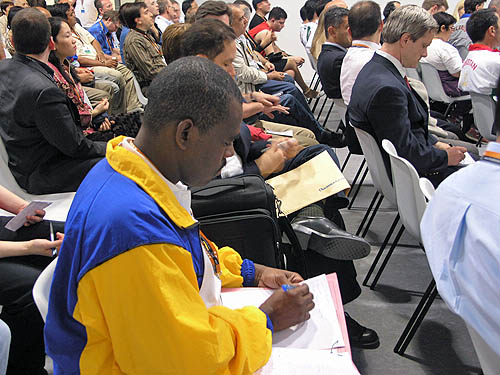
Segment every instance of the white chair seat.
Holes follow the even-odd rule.
[[[0,184],[13,193],[28,201],[34,201],[32,200],[53,202],[50,206],[45,209],[46,213],[45,218],[47,220],[60,221],[66,221],[67,215],[75,194],[74,192],[37,195],[30,194],[20,187],[12,174],[8,165],[8,157],[3,140],[0,138]],[[2,215],[7,216],[11,216],[13,214],[0,210]]]
[[[57,264],[58,257],[56,257],[42,272],[37,279],[34,285],[32,293],[34,298],[35,303],[45,323],[46,320],[46,316],[48,312],[48,304],[50,292],[50,289],[54,272]]]
[[[472,102],[474,121],[482,137],[491,141],[495,141],[496,137],[492,134],[492,130],[495,116],[495,102],[490,96],[471,92],[470,95]]]

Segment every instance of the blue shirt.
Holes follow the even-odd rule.
[[[110,55],[112,54],[113,43],[113,39],[112,34],[107,28],[102,20],[98,20],[95,24],[91,26],[88,30],[100,44],[102,49],[105,54]]]
[[[123,53],[123,48],[126,37],[130,31],[130,29],[125,26],[122,26],[122,31],[120,37],[120,52],[123,64],[125,61]]]
[[[450,309],[457,314],[482,337],[485,342],[500,356],[500,327],[500,294],[497,289],[500,284],[500,238],[498,234],[500,229],[500,159],[484,158],[474,164],[461,169],[442,182],[430,202],[421,222],[421,234],[426,253],[439,293]],[[500,143],[490,142],[485,153],[492,152],[500,154]]]

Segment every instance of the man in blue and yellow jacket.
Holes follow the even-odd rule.
[[[53,279],[45,331],[47,353],[54,359],[54,374],[251,374],[265,364],[271,354],[272,332],[292,326],[307,319],[314,304],[306,284],[286,292],[280,289],[260,306],[233,310],[219,305],[221,287],[256,285],[274,288],[303,281],[299,274],[265,267],[243,259],[231,248],[218,248],[202,235],[190,209],[190,193],[186,186],[199,186],[208,182],[223,167],[225,158],[233,154],[232,142],[239,134],[241,118],[241,94],[229,75],[206,58],[188,57],[171,64],[160,73],[150,86],[149,103],[145,111],[143,125],[136,139],[118,137],[108,143],[106,157],[88,175],[78,190],[68,217],[65,238]]]

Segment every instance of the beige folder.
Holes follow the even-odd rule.
[[[328,197],[339,192],[350,188],[349,184],[338,167],[330,156],[327,151],[323,151],[312,159],[298,167],[290,171],[268,180],[266,182],[274,188],[274,192],[278,199],[282,202],[281,209],[285,215],[292,213],[313,203]]]

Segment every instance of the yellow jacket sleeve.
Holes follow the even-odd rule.
[[[218,254],[219,260],[221,267],[221,280],[223,288],[233,288],[242,287],[243,283],[243,278],[241,275],[241,270],[242,260],[240,254],[236,252],[236,251],[229,247],[224,247],[218,250]]]
[[[82,352],[80,364],[82,374],[252,374],[267,362],[271,353],[272,338],[271,331],[266,328],[266,316],[262,311],[254,307],[232,310],[222,306],[217,306],[207,309],[200,296],[190,253],[180,247],[164,244],[156,244],[135,248],[105,262],[89,272],[80,280],[77,291],[78,299],[73,316],[86,327],[87,343]],[[234,257],[233,251],[221,249],[220,255]],[[231,259],[230,264],[238,264],[237,260]]]

